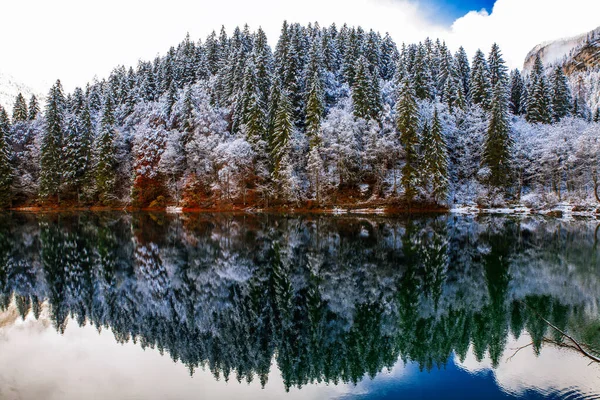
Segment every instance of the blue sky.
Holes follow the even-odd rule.
[[[478,11],[482,9],[486,9],[488,13],[491,13],[494,4],[496,0],[418,0],[418,3],[423,4],[432,17],[443,23],[450,24],[458,18],[473,10]]]

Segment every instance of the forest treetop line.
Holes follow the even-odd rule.
[[[560,64],[547,69],[538,57],[531,72],[524,77],[517,69],[509,73],[499,47],[494,44],[487,55],[477,50],[471,62],[462,46],[453,54],[440,39],[397,46],[390,36],[356,27],[284,24],[276,48],[269,47],[264,31],[236,28],[230,37],[224,29],[195,44],[189,37],[154,61],[140,61],[136,69],[119,66],[106,79],[65,94],[59,81],[50,89],[43,114],[35,98],[16,97],[11,119],[6,110],[0,108],[0,205],[17,206],[37,204],[160,207],[172,204],[193,208],[238,207],[317,207],[339,204],[381,204],[399,207],[446,206],[471,202],[495,205],[523,201],[539,205],[565,200],[586,204],[597,192],[597,145],[599,110],[590,108],[599,92],[600,72],[566,76]]]

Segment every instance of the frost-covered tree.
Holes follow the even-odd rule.
[[[534,64],[530,79],[530,88],[528,92],[527,107],[527,112],[526,117],[528,122],[533,123],[551,123],[553,119],[551,87],[545,75],[543,63],[539,55],[537,55]]]
[[[45,119],[45,130],[41,145],[40,186],[40,194],[42,198],[49,198],[57,196],[60,202],[60,192],[63,176],[63,148],[65,117],[66,100],[64,96],[61,82],[57,81],[52,87],[49,92],[46,104]]]
[[[478,49],[473,60],[471,73],[470,86],[469,90],[470,94],[471,104],[478,105],[489,111],[491,105],[492,89],[490,72],[488,64],[482,51]]]
[[[423,176],[424,185],[427,190],[429,196],[437,203],[446,203],[448,192],[448,159],[446,142],[437,108],[435,108],[430,127],[427,121],[423,129],[422,144],[422,167],[421,172]]]
[[[11,204],[12,196],[11,186],[13,182],[13,170],[11,164],[11,156],[9,146],[7,139],[10,133],[8,117],[6,111],[0,105],[0,208],[5,208]]]
[[[26,101],[22,94],[18,93],[14,104],[12,118],[12,123],[14,124],[20,122],[24,122],[28,120],[29,115]]]
[[[517,68],[511,72],[510,79],[510,101],[509,106],[511,111],[513,115],[520,115],[524,113],[523,107],[525,95],[525,84],[519,70]]]
[[[570,114],[572,107],[572,100],[567,78],[561,66],[556,66],[551,76],[552,96],[552,108],[554,120],[558,121]]]
[[[64,147],[65,160],[63,174],[64,178],[63,183],[63,190],[66,194],[75,193],[79,202],[83,193],[90,190],[92,185],[92,158],[93,130],[90,112],[83,91],[78,87],[74,93],[73,100],[67,117]]]
[[[492,46],[487,62],[490,74],[490,83],[492,88],[495,88],[499,82],[508,83],[508,76],[507,72],[508,70],[503,59],[499,46],[495,42]]]
[[[485,167],[489,168],[489,173],[485,178],[490,185],[497,188],[507,187],[511,185],[512,181],[511,176],[511,150],[513,143],[510,133],[510,124],[508,114],[508,102],[506,94],[506,88],[502,80],[499,80],[494,89],[492,100],[492,106],[489,119],[487,133],[485,140],[483,154],[483,163]]]
[[[398,99],[396,106],[396,128],[399,134],[401,144],[404,150],[404,165],[402,169],[402,175],[401,182],[404,189],[404,196],[409,205],[412,203],[418,192],[418,173],[419,155],[418,151],[419,143],[418,129],[419,121],[418,109],[416,101],[416,95],[411,81],[406,77],[399,88]]]
[[[117,199],[115,191],[116,187],[117,155],[117,133],[114,126],[115,121],[114,116],[114,105],[111,97],[108,93],[105,98],[99,128],[94,145],[94,169],[95,189],[96,195],[100,202],[106,205],[113,203]]]
[[[271,153],[271,160],[273,167],[273,173],[276,178],[282,169],[282,160],[287,155],[289,142],[293,132],[294,127],[292,119],[293,115],[292,105],[286,90],[282,90],[280,94],[274,121],[272,140],[270,145]],[[310,123],[314,123],[320,125],[320,116]],[[309,105],[312,104],[309,97]],[[307,115],[311,115],[310,111]]]
[[[28,120],[32,121],[36,119],[40,113],[40,109],[38,101],[35,95],[32,95],[29,102],[28,111]]]

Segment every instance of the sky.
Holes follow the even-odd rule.
[[[499,43],[509,67],[521,67],[526,54],[536,45],[542,42],[584,33],[600,26],[600,0],[592,0],[314,0],[171,0],[164,2],[153,0],[105,0],[98,2],[75,0],[22,0],[4,2],[0,16],[0,55],[0,73],[9,74],[44,94],[52,82],[60,78],[68,92],[96,77],[103,78],[117,65],[136,66],[138,59],[152,59],[180,42],[188,31],[193,39],[203,39],[213,30],[219,30],[223,24],[230,34],[235,26],[247,23],[253,30],[261,26],[267,34],[272,45],[276,42],[283,21],[306,23],[317,21],[323,26],[335,22],[338,26],[344,23],[390,33],[398,44],[417,42],[427,37],[442,38],[454,51],[462,44],[471,58],[478,47],[487,53],[493,42]]]

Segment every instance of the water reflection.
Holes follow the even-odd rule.
[[[535,355],[540,353],[545,339],[562,340],[540,317],[597,345],[600,268],[594,222],[489,217],[476,220],[450,216],[411,218],[292,217],[193,214],[180,217],[158,214],[83,213],[70,215],[1,214],[0,219],[0,309],[14,307],[24,320],[27,314],[39,319],[46,301],[52,326],[63,334],[69,323],[90,324],[100,331],[108,327],[119,343],[132,342],[143,348],[153,348],[186,366],[192,375],[200,367],[210,370],[215,379],[257,382],[267,386],[274,366],[280,371],[284,387],[288,390],[318,383],[358,383],[366,376],[374,378],[383,370],[398,368],[398,359],[428,372],[488,359],[492,368],[499,369],[514,338],[526,337]]]

